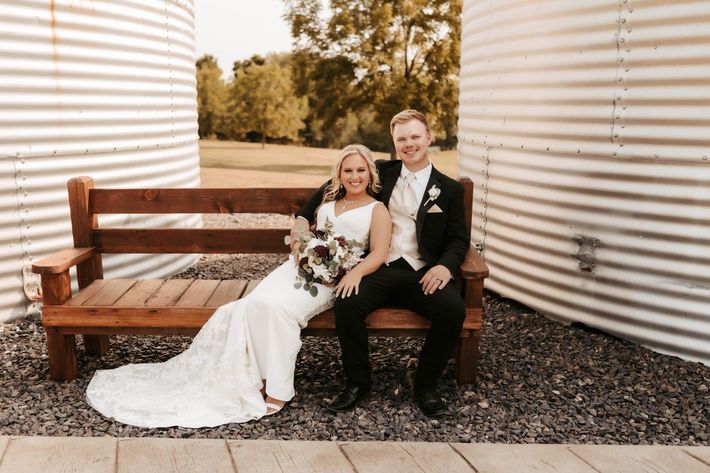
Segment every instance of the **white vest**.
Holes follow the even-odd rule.
[[[416,204],[413,215],[404,207],[404,183],[403,179],[398,179],[388,204],[388,208],[391,215],[392,223],[392,233],[390,245],[386,263],[388,264],[400,258],[401,257],[407,261],[413,269],[418,270],[426,265],[419,252],[416,235],[416,214],[420,205]]]

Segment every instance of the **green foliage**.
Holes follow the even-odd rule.
[[[205,55],[196,61],[196,72],[198,107],[198,133],[201,138],[210,137],[214,136],[219,133],[224,116],[227,91],[225,84],[221,77],[222,72],[217,63],[216,59],[210,55]]]
[[[374,137],[379,141],[365,143],[376,149],[386,148],[388,143],[389,119],[404,108],[415,108],[427,114],[435,134],[447,146],[455,145],[458,101],[458,75],[459,69],[461,0],[363,0],[356,2],[349,0],[329,0],[326,5],[319,0],[286,0],[287,16],[295,42],[293,65],[297,92],[308,96],[310,135],[311,143],[319,143],[319,130],[347,129],[353,114],[374,113],[375,129],[384,130]]]
[[[278,63],[279,56],[275,56],[273,62],[266,60],[256,61],[252,60],[234,64],[235,75],[231,85],[226,127],[227,135],[233,138],[243,139],[247,134],[254,133],[260,135],[264,145],[266,138],[285,138],[295,141],[299,138],[298,132],[305,126],[303,121],[307,112],[307,103],[305,97],[297,97],[294,93],[293,84],[290,77],[290,69]]]

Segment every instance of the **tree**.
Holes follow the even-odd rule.
[[[226,100],[226,87],[222,77],[222,71],[219,67],[215,58],[210,55],[205,55],[196,62],[197,99],[198,101],[198,133],[201,138],[209,137],[218,133],[222,124]]]
[[[250,132],[256,132],[260,134],[263,148],[267,137],[278,138],[299,139],[298,132],[305,127],[303,120],[307,113],[307,103],[305,97],[297,97],[294,93],[293,84],[290,77],[290,69],[277,63],[263,62],[253,62],[234,64],[235,75],[231,88],[231,98],[229,112],[230,127],[232,135],[243,136]]]
[[[321,0],[286,0],[287,16],[295,42],[294,70],[298,92],[308,95],[311,113],[308,119],[309,124],[321,121],[326,128],[336,126],[337,121],[347,113],[369,108],[376,113],[377,123],[387,133],[391,116],[404,108],[415,108],[427,114],[436,136],[444,139],[444,144],[455,144],[458,101],[458,75],[459,69],[461,0],[328,0],[326,9]],[[383,143],[370,143],[373,147],[382,149]]]

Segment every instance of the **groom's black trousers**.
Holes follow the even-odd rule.
[[[428,266],[416,271],[402,258],[384,266],[362,279],[359,288],[359,294],[344,299],[338,298],[335,303],[336,330],[341,346],[344,372],[349,384],[360,385],[369,385],[371,381],[371,367],[369,361],[369,347],[365,320],[372,311],[386,305],[395,305],[407,308],[425,317],[432,322],[421,352],[414,383],[419,386],[435,386],[448,361],[459,338],[465,316],[464,303],[459,291],[451,282],[443,289],[437,291],[430,295],[425,295],[419,282],[429,268]]]

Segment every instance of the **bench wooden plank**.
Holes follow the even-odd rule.
[[[103,253],[203,253],[212,254],[249,253],[288,253],[288,247],[284,243],[284,237],[289,234],[289,229],[234,229],[230,228],[176,229],[128,229],[107,228],[94,230],[94,245]]]
[[[384,308],[375,310],[366,318],[366,327],[369,329],[427,329],[430,325],[429,320],[412,311],[402,308]],[[331,309],[316,316],[311,319],[308,324],[308,328],[313,329],[327,329],[335,327],[335,318],[334,311]],[[466,330],[477,330],[481,328],[481,316],[480,312],[467,309],[463,329]]]
[[[313,188],[251,188],[245,189],[191,188],[139,189],[90,189],[90,212],[96,214],[151,213],[272,213],[291,214],[310,197],[314,190]]]
[[[107,284],[85,301],[82,305],[93,306],[111,306],[132,286],[137,282],[133,279],[113,279],[111,280],[106,280]]]
[[[247,285],[242,296],[243,299],[245,297],[250,293],[259,285],[262,280],[263,279],[258,279],[256,280],[250,280]]]
[[[33,272],[40,274],[54,274],[62,272],[74,266],[83,262],[97,254],[97,249],[93,247],[84,248],[84,247],[73,248],[65,249],[51,255],[33,264],[32,267]]]
[[[97,279],[88,286],[82,289],[73,296],[70,300],[66,302],[66,305],[73,306],[82,306],[85,302],[108,284],[108,280],[101,279]]]
[[[122,296],[118,299],[114,305],[119,306],[145,306],[147,301],[163,284],[165,280],[157,279],[151,279],[149,280],[139,280]]]
[[[73,307],[61,306],[45,306],[43,310],[45,326],[96,327],[103,326],[114,327],[179,327],[199,329],[209,318],[215,310],[215,306],[195,307],[152,307],[82,306],[80,313]],[[408,330],[426,330],[431,323],[426,319],[411,311],[404,309],[392,309],[387,308],[375,310],[367,319],[368,330],[400,330],[404,333]],[[332,308],[314,317],[309,321],[308,329],[325,329],[332,330],[335,326],[335,318]],[[481,316],[479,311],[467,310],[467,317],[464,323],[464,330],[481,330]],[[230,297],[229,301],[234,300],[234,294],[231,288],[240,285],[245,285],[246,281],[236,280],[227,282],[240,284],[224,284],[225,292],[223,297]]]
[[[195,472],[234,473],[230,453],[224,440],[149,438],[139,439],[120,439],[117,461],[117,473],[152,472],[159,471],[163,473],[180,473]]]
[[[205,304],[205,307],[211,308],[212,312],[216,306],[217,307],[241,298],[242,295],[248,283],[246,280],[222,280],[209,299]]]
[[[107,327],[113,329],[124,327],[146,328],[155,329],[155,333],[160,333],[160,328],[178,328],[199,329],[209,318],[214,312],[214,307],[139,307],[95,306],[91,307],[81,306],[81,312],[66,306],[47,306],[43,308],[44,314],[44,324],[50,333],[65,333],[61,330],[49,331],[53,327],[72,327],[76,329],[99,327]],[[105,332],[89,331],[85,333],[100,334]],[[130,333],[130,331],[124,331],[119,333]]]
[[[189,279],[172,279],[164,282],[160,287],[145,303],[146,307],[161,307],[161,308],[174,306],[186,290],[192,283],[193,280]]]
[[[203,307],[215,291],[219,284],[219,280],[195,280],[175,304],[176,307]]]

